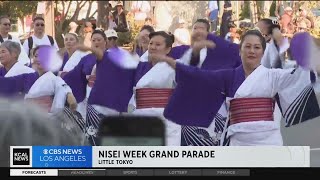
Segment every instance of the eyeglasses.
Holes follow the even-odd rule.
[[[42,24],[36,24],[37,27],[41,26],[44,27],[46,25]]]
[[[9,23],[5,23],[2,25],[7,26],[11,26],[11,24]]]

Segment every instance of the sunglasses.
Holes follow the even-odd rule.
[[[42,24],[36,24],[37,27],[41,26],[44,27],[46,25]]]
[[[5,23],[2,25],[7,26],[11,26],[11,24],[9,23]]]
[[[108,37],[109,42],[110,41],[113,40],[117,40],[117,37]]]

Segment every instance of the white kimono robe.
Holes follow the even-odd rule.
[[[72,70],[77,64],[78,66],[78,64],[83,57],[89,54],[88,52],[83,52],[78,50],[77,49],[67,61],[63,69],[63,72],[68,72]]]
[[[16,76],[22,74],[28,73],[32,73],[35,72],[33,69],[26,66],[20,62],[18,62],[20,61],[16,62],[6,74],[4,77],[11,77]]]
[[[175,74],[174,70],[166,63],[162,62],[158,63],[154,66],[137,82],[136,87],[134,87],[134,92],[138,89],[143,88],[174,88],[174,84]],[[135,108],[136,102],[135,100],[136,98],[134,93],[133,96],[131,99],[129,106],[133,110],[132,114],[137,115],[144,116],[142,115],[151,116],[157,116],[164,120],[164,124],[166,124],[166,137],[167,141],[166,144],[169,145],[175,145],[178,143],[173,141],[178,139],[180,144],[180,138],[171,138],[170,134],[173,133],[170,131],[178,131],[178,129],[172,129],[174,128],[169,129],[167,123],[171,123],[163,117],[163,114],[164,108],[149,108],[137,109]]]
[[[252,98],[257,97],[273,98],[278,93],[279,95],[281,107],[284,113],[288,110],[289,106],[310,83],[310,72],[302,70],[301,68],[284,70],[278,69],[268,69],[262,66],[260,66],[250,74],[240,86],[237,90],[233,98],[227,99],[228,107],[231,99],[236,98],[244,98],[248,97]],[[230,146],[239,145],[283,145],[280,129],[280,119],[275,117],[273,121],[264,121],[244,122],[231,125],[228,128],[227,136],[230,137]],[[260,84],[256,86],[253,84]]]
[[[49,114],[54,114],[63,111],[68,93],[72,93],[72,91],[70,87],[64,82],[64,80],[59,77],[54,75],[53,73],[49,71],[44,74],[36,80],[36,81],[31,87],[28,92],[29,93],[25,95],[25,99],[32,98],[36,98],[44,96],[54,96],[52,106],[50,112],[49,110]]]
[[[290,45],[289,46],[288,38],[285,38],[282,44],[279,48],[279,51],[277,48],[273,39],[268,43],[266,43],[266,48],[263,56],[261,60],[261,64],[265,67],[270,69],[273,68],[280,68],[284,69],[293,68],[295,67],[289,62],[284,59],[284,55],[285,51],[287,51]],[[282,115],[278,105],[279,104],[275,104],[274,113],[274,119],[277,121],[281,121]]]
[[[175,88],[175,72],[168,64],[164,62],[160,62],[155,65],[139,80],[134,88],[135,93],[137,89],[144,88]],[[157,116],[163,119],[166,129],[166,145],[171,146],[181,146],[181,126],[177,125],[166,119],[163,115],[164,108],[150,108],[136,109],[136,98],[134,93],[129,103],[128,107],[128,111],[135,115]],[[192,50],[190,48],[181,59],[177,59],[177,61],[186,64],[190,64],[190,59],[186,58],[191,54]],[[200,53],[200,61],[197,67],[201,67],[201,66],[205,59],[207,51],[207,49],[202,49]],[[140,61],[143,62],[148,62],[148,50],[141,56]],[[214,123],[210,128],[212,133],[214,128]]]

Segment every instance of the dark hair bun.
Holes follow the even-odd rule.
[[[172,41],[172,45],[174,43],[175,39],[174,34],[173,34],[170,32],[168,32],[168,36],[169,34],[170,40]]]

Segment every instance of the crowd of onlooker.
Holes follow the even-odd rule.
[[[269,17],[280,24],[282,34],[287,37],[292,38],[295,33],[300,32],[308,32],[315,28],[315,19],[312,15],[308,15],[308,11],[306,9],[300,8],[296,11],[294,11],[291,7],[287,6],[289,7],[284,8],[284,11],[282,15],[277,14],[277,17]],[[235,23],[236,22],[231,21],[228,25],[229,32],[225,35],[225,38],[235,43],[237,43],[240,41],[241,33],[245,31],[247,29],[253,27],[253,23],[249,22],[243,21],[239,23],[239,27],[238,29]]]

